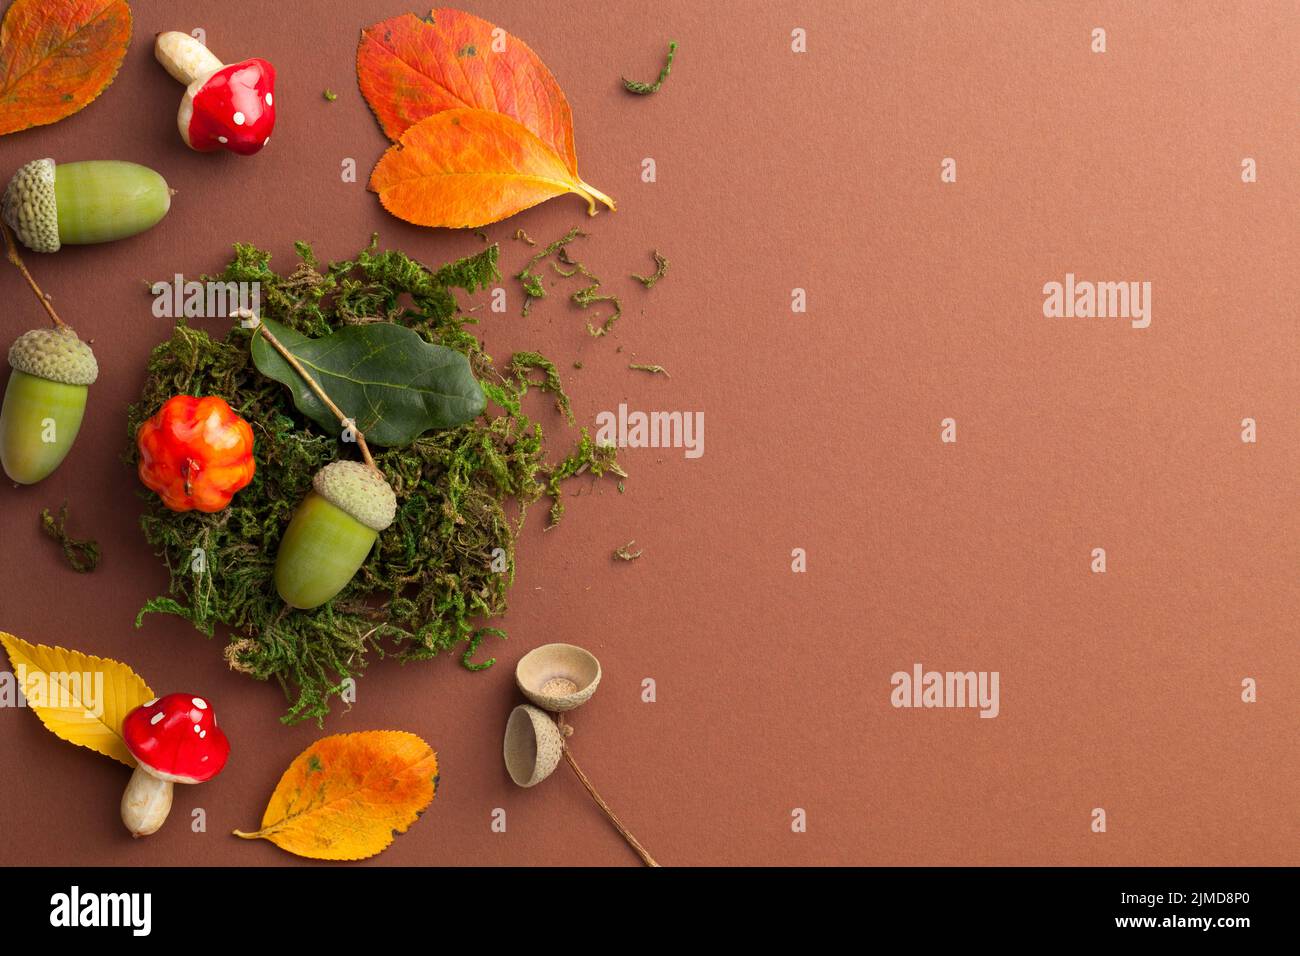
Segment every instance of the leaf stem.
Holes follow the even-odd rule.
[[[617,211],[615,200],[589,184],[575,177],[579,194],[585,198],[589,205],[588,215],[595,216],[598,212],[597,201],[601,202],[612,211]]]
[[[637,854],[647,867],[660,867],[660,865],[628,829],[598,793],[589,779],[578,764],[569,747],[565,730],[567,726],[561,713],[556,719],[565,738],[562,755],[580,782],[614,827]]]
[[[378,473],[383,474],[375,463],[363,433],[356,425],[355,420],[348,417],[335,403],[299,361],[259,319],[254,335],[262,334],[268,342],[281,356],[304,380],[313,392],[338,419],[342,426],[352,429],[357,445],[366,464]],[[231,313],[231,317],[257,318],[249,309],[238,309]]]
[[[56,328],[62,330],[71,328],[59,316],[46,296],[35,281],[18,252],[15,238],[11,229],[7,223],[0,221],[0,231],[3,231],[9,261],[17,268],[37,297],[48,314]]]

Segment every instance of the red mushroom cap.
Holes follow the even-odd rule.
[[[122,734],[128,748],[137,761],[157,777],[176,783],[196,784],[205,782],[222,771],[229,754],[229,742],[218,726],[210,705],[205,699],[185,694],[171,694],[133,709],[123,721]]]
[[[256,153],[268,143],[275,124],[274,90],[276,74],[273,66],[263,59],[255,58],[227,66],[191,85],[186,98],[192,100],[192,111],[186,131],[187,144],[197,151],[211,151],[222,148],[244,155]]]

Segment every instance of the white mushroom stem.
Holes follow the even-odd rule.
[[[188,34],[176,31],[170,31],[157,35],[155,45],[155,57],[174,79],[187,86],[198,80],[207,78],[222,68],[224,64],[208,50],[204,44]]]
[[[121,804],[121,815],[124,823],[134,837],[148,836],[156,832],[167,819],[172,805],[174,785],[172,781],[162,779],[154,775],[142,765],[137,765],[123,796]]]

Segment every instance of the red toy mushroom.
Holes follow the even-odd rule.
[[[124,794],[120,808],[123,821],[134,837],[147,836],[157,831],[165,821],[171,809],[174,783],[195,784],[207,782],[224,768],[230,749],[227,738],[217,725],[215,715],[205,698],[183,694],[171,694],[144,704],[129,712],[123,721],[122,734],[127,747],[138,763]]]
[[[253,58],[225,66],[199,40],[185,33],[170,31],[156,36],[155,56],[173,77],[187,86],[178,115],[178,126],[185,144],[194,150],[206,152],[222,148],[243,155],[252,155],[268,144],[275,124],[274,90],[276,75],[274,67],[266,60]]]

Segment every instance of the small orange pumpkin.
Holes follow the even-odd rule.
[[[140,455],[138,474],[143,483],[158,494],[169,509],[180,512],[192,510],[216,512],[228,506],[234,494],[249,484],[255,473],[253,428],[220,397],[210,396],[199,398],[183,395],[170,398],[155,415],[140,426],[136,438]]]

